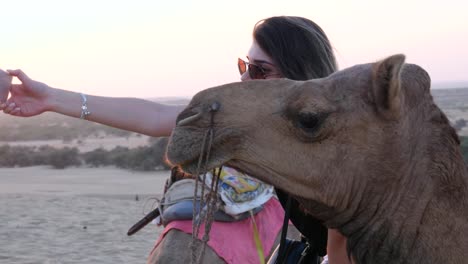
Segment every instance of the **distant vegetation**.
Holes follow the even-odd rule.
[[[131,149],[124,147],[117,147],[108,151],[100,148],[89,152],[79,153],[78,148],[71,148],[67,147],[58,149],[49,146],[33,147],[25,147],[21,146],[13,147],[6,145],[0,146],[0,167],[21,167],[43,165],[49,165],[55,168],[60,169],[72,166],[87,166],[91,167],[110,166],[115,166],[119,168],[134,170],[151,171],[169,169],[168,165],[164,161],[164,154],[167,143],[167,138],[157,138],[148,146]]]
[[[108,151],[101,148],[88,152],[82,154],[81,156],[84,164],[93,167],[108,166],[112,165],[121,168],[126,169],[148,171],[169,169],[169,167],[164,160],[164,156],[168,140],[167,136],[155,139],[147,146],[130,149],[125,147],[117,147],[112,150]]]
[[[47,146],[35,147],[12,147],[8,145],[0,146],[0,167],[23,167],[39,165],[50,165],[56,168],[64,168],[70,166],[76,166],[81,164],[78,155],[78,150],[75,148],[66,148],[58,149]]]

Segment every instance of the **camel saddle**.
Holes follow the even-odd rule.
[[[160,219],[162,224],[166,225],[170,222],[176,220],[190,220],[193,218],[194,206],[195,204],[197,213],[200,213],[200,198],[202,193],[207,194],[211,191],[203,183],[199,182],[197,183],[195,179],[182,179],[174,182],[167,189],[160,203],[159,208],[161,214]],[[226,213],[222,206],[214,213],[214,221],[231,222],[243,220],[250,216],[250,212],[249,211],[234,215]],[[252,210],[253,214],[260,212],[263,208],[263,204]],[[194,192],[196,184],[198,184],[197,194],[195,197]]]

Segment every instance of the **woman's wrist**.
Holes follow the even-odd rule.
[[[55,88],[49,87],[48,87],[44,97],[44,106],[45,104],[46,111],[58,112],[58,109],[63,108],[60,105],[63,100],[60,99],[60,90]]]
[[[81,113],[81,108],[82,102],[81,95],[78,93],[70,91],[49,87],[46,97],[45,102],[46,110],[74,117],[80,117]]]

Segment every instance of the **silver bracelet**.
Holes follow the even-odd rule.
[[[87,119],[87,117],[92,113],[88,110],[87,103],[87,99],[85,94],[81,93],[80,93],[82,100],[81,112],[80,119]]]

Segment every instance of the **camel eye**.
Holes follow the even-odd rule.
[[[312,132],[318,125],[319,120],[318,120],[317,116],[309,113],[302,113],[300,114],[299,114],[297,122],[299,128],[300,128],[307,131],[308,132]]]
[[[324,109],[320,109],[309,107],[309,109],[304,109],[306,108],[300,106],[296,107],[290,105],[284,110],[283,115],[284,119],[289,123],[290,132],[297,137],[301,141],[310,143],[315,142],[320,139],[327,135],[327,127],[326,123],[328,117],[333,113]]]
[[[322,123],[324,119],[325,116],[317,114],[311,113],[300,113],[297,118],[297,124],[296,122],[297,127],[301,129],[307,133],[311,133],[316,132]]]

